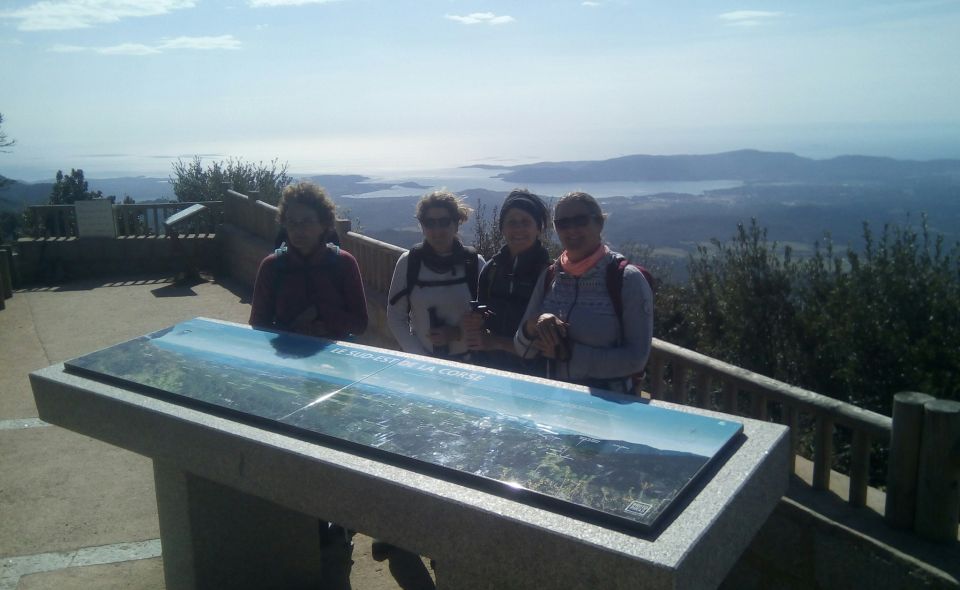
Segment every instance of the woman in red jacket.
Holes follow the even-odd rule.
[[[301,182],[285,187],[279,204],[278,221],[286,229],[288,242],[261,262],[256,278],[250,320],[252,326],[328,338],[340,339],[365,331],[368,320],[364,292],[357,262],[353,256],[325,239],[334,228],[335,206],[323,189],[313,183]],[[352,562],[352,533],[339,525],[320,520],[321,588],[336,590],[350,590],[350,574]]]
[[[362,333],[366,328],[368,320],[363,286],[357,262],[351,254],[335,245],[327,243],[325,238],[334,228],[335,206],[324,190],[311,182],[301,182],[285,187],[279,205],[278,221],[287,231],[288,243],[261,261],[255,284],[250,321],[251,326],[275,329],[307,335],[339,339]]]

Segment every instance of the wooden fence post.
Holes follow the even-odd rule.
[[[885,520],[891,527],[912,529],[916,510],[918,469],[924,410],[924,404],[935,399],[933,396],[917,392],[901,392],[894,396],[892,419],[892,428],[888,466],[885,512]]]
[[[833,443],[834,421],[827,413],[820,412],[816,418],[814,458],[814,466],[812,488],[820,490],[829,490],[833,458]]]
[[[9,253],[8,248],[4,247],[0,249],[0,301],[13,296],[13,278],[12,257]]]
[[[921,537],[940,542],[956,542],[960,517],[960,402],[948,400],[932,400],[924,404],[924,418],[919,465],[916,511],[914,529]]]

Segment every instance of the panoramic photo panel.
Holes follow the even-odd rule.
[[[221,408],[242,415],[275,420],[326,398],[350,384],[387,365],[399,361],[401,357],[356,351],[354,356],[343,354],[317,354],[333,343],[321,339],[255,329],[231,323],[198,318],[65,362],[67,370],[139,389],[167,399],[212,409]]]
[[[451,479],[574,516],[642,532],[652,530],[682,494],[743,430],[739,422],[657,407],[631,397],[603,392],[588,394],[542,380],[532,380],[470,366],[302,336],[278,333],[200,318],[66,362],[68,370],[188,405],[196,406],[270,428],[290,432]]]
[[[452,472],[459,480],[478,478],[477,484],[512,497],[526,493],[530,499],[556,509],[559,499],[579,515],[649,531],[704,469],[742,430],[741,423],[661,408],[620,395],[596,395],[420,357],[403,360],[348,387],[322,406],[314,405],[281,419],[286,423]],[[350,411],[354,420],[342,419]]]

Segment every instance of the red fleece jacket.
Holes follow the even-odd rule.
[[[368,319],[364,291],[358,265],[354,257],[346,251],[332,245],[305,258],[294,248],[290,248],[280,257],[275,253],[268,256],[261,262],[256,279],[249,324],[255,326],[289,331],[291,322],[311,305],[316,307],[318,321],[326,327],[327,336],[343,338],[350,334],[361,334],[366,328]]]

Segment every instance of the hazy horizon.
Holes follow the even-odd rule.
[[[288,166],[288,173],[296,177],[329,174],[360,174],[377,178],[428,176],[474,165],[506,166],[551,161],[593,161],[632,155],[703,155],[742,150],[753,150],[794,153],[799,156],[818,160],[851,155],[885,157],[903,160],[917,160],[960,159],[960,125],[951,136],[923,142],[905,140],[897,144],[895,139],[864,141],[862,133],[857,140],[831,142],[830,146],[819,144],[813,139],[805,143],[797,141],[797,147],[758,147],[754,145],[719,145],[714,149],[685,149],[678,143],[676,149],[657,152],[651,150],[617,151],[611,150],[559,149],[539,155],[471,156],[465,153],[461,158],[439,146],[434,154],[419,153],[417,158],[381,158],[338,155],[340,159],[298,155],[292,149],[282,149],[266,152],[261,148],[226,150],[221,153],[136,154],[100,153],[65,155],[59,158],[48,155],[18,158],[16,153],[0,154],[0,175],[25,182],[53,182],[57,170],[83,169],[87,179],[106,179],[138,176],[164,178],[172,175],[174,162],[178,159],[185,161],[198,157],[206,164],[231,158],[240,158],[246,161],[269,163],[273,159]],[[403,140],[397,140],[396,149],[402,154]],[[382,142],[374,147],[386,148]],[[840,145],[849,145],[849,149],[841,149]]]
[[[416,2],[359,0],[6,0],[0,10],[0,105],[4,132],[18,143],[0,155],[0,174],[28,181],[52,179],[57,169],[82,168],[91,179],[131,175],[168,176],[175,157],[278,159],[297,173],[368,173],[446,168],[481,163],[514,164],[553,160],[599,160],[630,154],[707,154],[747,148],[792,152],[817,159],[852,154],[914,159],[960,158],[960,34],[960,0],[853,0],[846,2],[783,0],[775,5],[692,3],[670,4],[641,0],[562,0],[555,2],[424,0]]]

